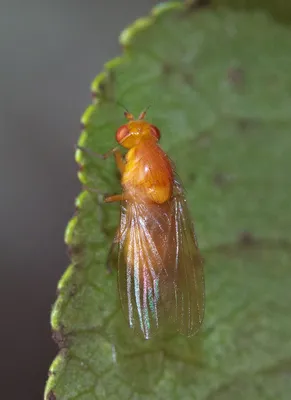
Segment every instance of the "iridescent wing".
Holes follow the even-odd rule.
[[[202,260],[199,253],[192,224],[189,215],[185,199],[178,183],[175,183],[175,194],[170,201],[161,205],[142,202],[124,202],[121,206],[121,223],[116,239],[118,250],[118,280],[120,299],[125,314],[131,327],[138,331],[147,339],[153,336],[158,330],[172,326],[177,330],[188,336],[194,334],[199,328],[202,322],[204,310],[204,284]]]

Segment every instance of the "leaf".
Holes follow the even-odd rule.
[[[114,146],[114,132],[124,121],[118,101],[137,114],[150,103],[149,117],[162,131],[161,145],[176,162],[178,172],[187,190],[188,203],[195,221],[200,248],[205,258],[206,290],[206,314],[202,334],[189,339],[179,335],[145,341],[135,337],[127,326],[119,306],[115,273],[106,272],[105,260],[118,220],[118,206],[102,204],[97,193],[82,192],[76,203],[78,211],[67,227],[66,239],[72,255],[72,263],[60,281],[58,298],[54,306],[51,319],[55,338],[61,350],[51,367],[44,398],[52,400],[139,399],[225,400],[230,399],[289,399],[291,388],[291,327],[290,310],[291,298],[290,243],[291,231],[290,173],[291,169],[291,74],[291,32],[262,13],[233,12],[223,9],[190,12],[183,6],[169,3],[155,9],[151,17],[139,20],[120,36],[126,54],[107,64],[105,70],[92,85],[94,101],[82,118],[84,128],[78,143],[101,154]],[[103,161],[77,151],[77,162],[82,165],[79,176],[82,183],[106,193],[121,192],[113,160]]]

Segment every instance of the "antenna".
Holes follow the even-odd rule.
[[[116,101],[116,104],[120,106],[122,109],[123,107],[124,112],[124,116],[129,120],[133,120],[134,118],[134,117],[123,104],[118,101]]]
[[[142,111],[138,118],[139,120],[144,119],[145,116],[148,110],[151,106],[152,105],[148,105],[145,109],[146,110]]]

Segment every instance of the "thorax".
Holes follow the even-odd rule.
[[[130,193],[134,197],[141,197],[149,201],[161,204],[168,200],[172,196],[173,176],[173,169],[170,160],[160,147],[155,143],[147,142],[145,143],[141,143],[129,150],[126,156],[126,163],[124,172],[122,178],[122,183],[124,190]]]

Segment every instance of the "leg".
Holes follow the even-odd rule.
[[[103,155],[101,154],[96,153],[90,149],[80,146],[76,146],[76,148],[92,156],[98,157],[104,159],[108,158],[112,153],[113,153],[117,167],[121,175],[123,174],[125,166],[125,162],[124,161],[121,153],[119,149],[118,148],[114,148]],[[126,200],[126,198],[123,193],[119,195],[115,195],[104,197],[104,201],[108,203],[111,202],[115,202],[119,201]],[[95,193],[102,194],[97,190],[99,189],[87,188],[89,187],[84,187],[84,189],[93,192],[97,192]]]
[[[101,193],[98,189],[94,188],[86,187],[88,186],[83,186],[83,189],[88,191],[89,192],[95,193],[99,195],[99,196],[103,196],[103,201],[107,203],[109,203],[121,201],[126,200],[126,196],[123,194],[110,195],[108,196],[103,193]]]
[[[119,152],[118,148],[114,148],[103,154],[101,154],[97,153],[90,149],[82,146],[77,145],[76,148],[91,156],[103,159],[107,159],[112,153]]]
[[[98,189],[89,187],[85,185],[83,185],[83,190],[85,190],[89,192],[95,193],[101,196],[103,195],[104,196],[106,195],[99,190]]]
[[[119,171],[122,176],[125,168],[125,163],[122,157],[122,155],[119,149],[117,148],[113,149],[113,151],[114,156],[116,164]]]
[[[126,198],[124,194],[118,194],[116,195],[108,196],[104,198],[104,202],[109,203],[121,201],[125,200]]]
[[[106,159],[113,153],[114,155],[116,164],[119,171],[121,175],[123,174],[124,170],[125,163],[122,157],[122,155],[120,151],[117,147],[110,150],[107,153],[103,154],[99,154],[95,152],[90,149],[80,146],[77,145],[76,148],[92,156],[97,157],[102,159]]]

